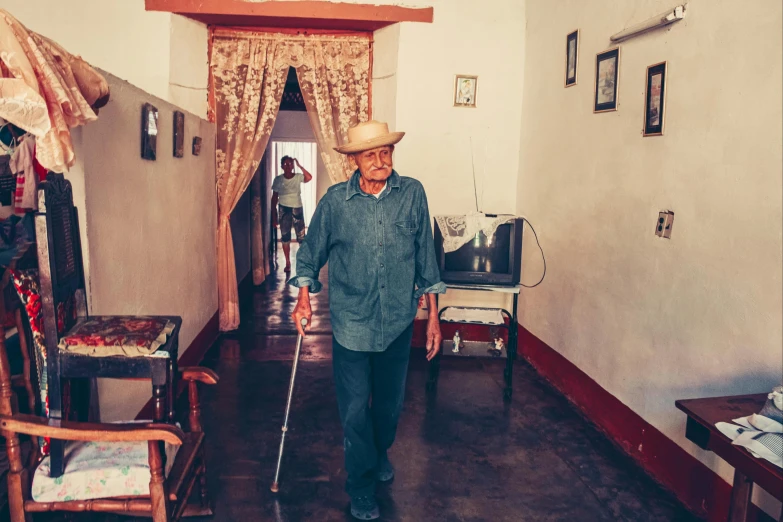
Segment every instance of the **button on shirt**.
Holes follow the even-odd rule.
[[[394,170],[385,187],[377,197],[363,192],[359,186],[360,174],[357,170],[348,181],[332,186],[318,204],[306,236],[296,256],[296,276],[288,282],[295,287],[310,286],[310,293],[317,293],[322,286],[318,279],[321,268],[328,262],[329,302],[334,335],[339,344],[353,351],[383,351],[410,325],[416,314],[418,298],[425,293],[444,293],[447,287],[441,280],[436,258],[427,201],[423,186],[417,180],[399,176]]]

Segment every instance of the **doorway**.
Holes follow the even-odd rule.
[[[314,178],[309,182],[301,185],[301,194],[305,224],[306,229],[309,225],[317,203],[317,186],[319,177],[317,144],[314,139],[310,141],[276,140],[270,140],[268,151],[269,160],[272,168],[271,172],[278,173],[282,158],[286,156],[296,159]]]

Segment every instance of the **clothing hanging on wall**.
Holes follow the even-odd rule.
[[[73,165],[75,159],[70,129],[97,119],[96,109],[105,105],[109,98],[108,84],[101,74],[79,57],[69,53],[55,42],[27,29],[6,10],[0,9],[0,116],[39,138],[38,160],[49,169],[56,172],[63,172]]]
[[[10,206],[13,202],[16,185],[16,178],[10,168],[11,155],[0,155],[0,206]]]
[[[37,175],[34,164],[35,152],[35,138],[29,135],[15,150],[10,162],[11,169],[16,175],[15,213],[22,214],[30,210],[37,210],[37,190],[38,182]]]

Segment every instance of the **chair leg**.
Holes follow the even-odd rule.
[[[202,446],[201,453],[201,463],[199,477],[199,485],[200,501],[202,512],[202,516],[209,516],[213,514],[211,502],[208,492],[206,462],[205,450]]]
[[[153,522],[170,522],[169,500],[165,490],[164,479],[163,461],[158,441],[148,441],[150,473],[150,496],[152,507],[152,518]]]
[[[28,406],[30,414],[34,415],[37,413],[35,408],[36,396],[32,386],[31,371],[31,364],[30,353],[28,347],[26,333],[22,319],[21,310],[17,309],[15,312],[15,318],[20,346],[21,355],[23,360],[23,368],[24,384],[28,400]]]
[[[200,498],[198,504],[192,503],[185,505],[180,518],[201,517],[211,516],[214,514],[212,504],[208,494],[207,483],[205,452],[202,447],[198,460],[199,460],[196,480]]]
[[[17,434],[13,433],[9,437],[6,442],[10,466],[10,470],[7,477],[9,510],[10,514],[10,522],[32,522],[32,516],[24,511],[24,501],[28,496],[28,473],[21,463],[21,450]]]

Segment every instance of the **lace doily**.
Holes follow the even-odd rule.
[[[515,216],[506,214],[493,217],[489,217],[482,213],[478,212],[472,212],[466,215],[435,216],[435,220],[443,237],[443,246],[446,253],[452,252],[458,249],[467,243],[475,237],[477,233],[483,232],[485,236],[491,237],[495,234],[497,227],[515,219]]]

